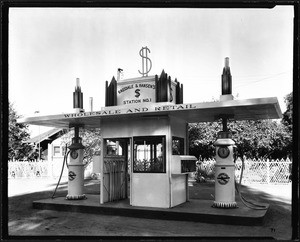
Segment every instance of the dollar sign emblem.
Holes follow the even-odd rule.
[[[147,52],[151,53],[150,52],[150,51],[147,47],[146,45],[146,47],[142,47],[142,48],[139,53],[142,58],[142,72],[139,71],[139,73],[143,75],[143,77],[146,76],[148,76],[148,74],[150,71],[152,67],[152,62],[149,57],[148,59]],[[150,66],[148,70],[148,60],[149,62],[149,66]]]
[[[136,93],[135,96],[137,99],[140,95],[140,92],[139,94],[140,90],[141,89],[136,89],[135,92]]]

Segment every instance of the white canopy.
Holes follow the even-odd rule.
[[[115,106],[102,108],[101,111],[86,112],[78,113],[69,113],[63,114],[23,118],[18,120],[19,123],[25,123],[33,125],[37,125],[61,128],[68,128],[77,125],[87,128],[100,128],[102,119],[117,119],[123,122],[133,117],[157,117],[167,115],[171,115],[184,120],[188,123],[201,122],[210,122],[218,120],[221,116],[226,116],[230,119],[235,120],[247,120],[270,119],[277,119],[283,117],[276,97],[271,97],[269,98],[260,98],[240,100],[219,101],[198,103],[180,104],[176,104],[164,102],[154,103],[147,103]]]

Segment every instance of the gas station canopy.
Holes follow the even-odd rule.
[[[158,118],[162,116],[170,115],[184,120],[188,123],[201,122],[211,122],[216,121],[222,117],[226,117],[230,120],[248,120],[271,119],[278,119],[282,117],[282,114],[276,97],[270,97],[268,98],[261,98],[238,100],[233,100],[209,102],[182,104],[176,104],[167,102],[149,103],[122,105],[108,107],[104,107],[99,111],[95,111],[75,113],[67,113],[55,115],[22,118],[17,121],[20,123],[28,123],[26,124],[63,128],[68,128],[80,125],[85,128],[101,128],[101,120],[106,119],[111,119],[125,121],[133,117],[148,118],[146,117]]]

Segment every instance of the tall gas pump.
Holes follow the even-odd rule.
[[[72,200],[78,200],[87,198],[83,193],[84,181],[84,166],[83,161],[84,147],[82,143],[82,138],[79,137],[79,133],[80,125],[74,125],[74,136],[72,139],[72,144],[68,147],[70,151],[70,159],[68,167],[68,193],[65,199]],[[83,111],[83,94],[80,87],[79,78],[77,78],[76,83],[75,92],[73,92],[73,108],[79,113]]]
[[[218,133],[218,137],[214,144],[216,148],[215,180],[215,200],[212,207],[221,208],[236,208],[237,204],[235,201],[235,177],[234,148],[235,142],[231,138],[231,134],[227,128],[227,121],[230,116],[228,114],[224,115],[221,115],[223,127],[223,130]],[[222,81],[222,95],[220,96],[220,100],[223,101],[233,100],[232,91],[232,78],[230,72],[229,63],[229,59],[227,56],[225,59],[225,67],[223,68]]]
[[[76,200],[85,199],[86,197],[84,193],[83,195],[84,179],[84,169],[83,158],[84,148],[85,148],[82,144],[82,140],[79,136],[79,128],[77,125],[74,129],[75,134],[73,138],[72,139],[72,144],[68,147],[70,150],[70,159],[68,167],[68,193],[66,197],[66,199],[71,200]]]
[[[218,132],[218,138],[214,144],[216,148],[216,153],[215,176],[215,199],[213,207],[222,208],[236,208],[237,204],[235,201],[235,177],[234,148],[235,142],[231,138],[231,133],[227,129],[227,117],[222,117],[223,125],[223,131]]]

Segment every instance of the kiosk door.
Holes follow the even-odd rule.
[[[158,207],[165,208],[170,207],[170,185],[169,174],[167,173],[166,158],[166,136],[162,135],[160,136],[139,136],[133,137],[133,149],[131,185],[131,205],[136,206]]]
[[[129,139],[104,139],[103,169],[103,189],[101,189],[104,193],[100,196],[103,196],[103,202],[108,202],[120,200],[128,198],[127,186],[128,186],[127,182],[128,166],[128,149]]]

